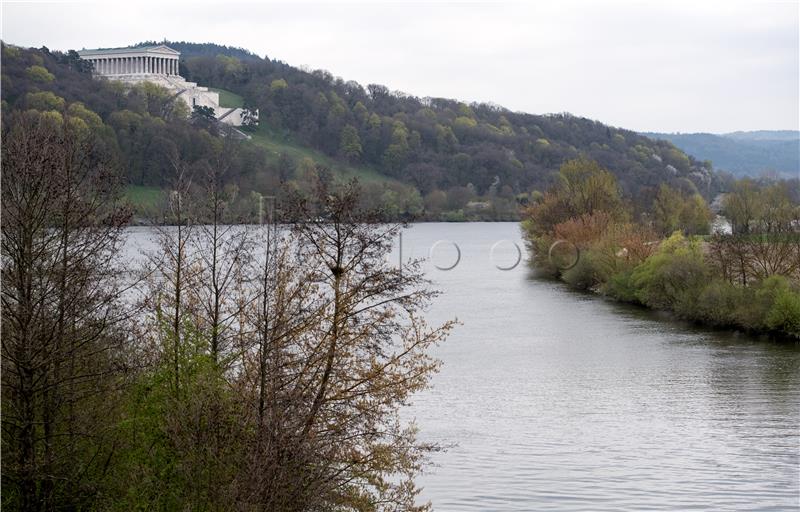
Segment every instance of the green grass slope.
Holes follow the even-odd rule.
[[[230,91],[224,89],[209,87],[209,90],[215,92],[219,93],[219,98],[220,106],[226,108],[240,108],[244,106],[244,101],[243,97]]]
[[[362,182],[391,182],[396,180],[381,174],[374,169],[364,166],[351,165],[328,156],[321,152],[293,141],[285,135],[262,124],[254,130],[248,130],[247,133],[252,136],[251,142],[258,145],[267,150],[269,159],[276,163],[282,154],[286,154],[293,160],[298,162],[304,159],[309,159],[318,165],[324,166],[330,169],[337,178],[344,179],[357,178]]]

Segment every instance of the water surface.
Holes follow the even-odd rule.
[[[432,457],[435,464],[420,480],[423,501],[431,500],[436,511],[712,509],[716,510],[782,510],[800,507],[800,347],[732,333],[703,330],[644,311],[567,290],[561,284],[532,279],[524,263],[509,272],[494,267],[511,265],[517,257],[511,241],[524,248],[516,223],[417,224],[403,234],[404,256],[428,256],[441,267],[449,267],[458,256],[450,241],[458,244],[462,258],[454,270],[442,271],[428,264],[428,274],[443,292],[428,314],[433,322],[457,316],[463,323],[435,353],[445,362],[431,389],[417,396],[407,415],[415,417],[424,440],[457,445]],[[496,246],[494,262],[490,259],[491,247],[500,240],[509,240]]]

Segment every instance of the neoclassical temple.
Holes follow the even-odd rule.
[[[258,112],[248,112],[241,108],[221,107],[219,100],[219,93],[184,79],[179,73],[179,52],[165,45],[103,49],[85,49],[78,52],[81,58],[92,63],[95,75],[109,79],[134,84],[145,81],[154,83],[174,92],[175,96],[184,100],[190,108],[200,106],[212,108],[218,121],[233,126],[241,126],[246,119],[257,119]]]
[[[107,76],[130,75],[179,75],[179,61],[180,53],[175,50],[164,45],[146,46],[147,47],[84,50],[78,52],[82,59],[87,60],[93,64],[95,72]]]

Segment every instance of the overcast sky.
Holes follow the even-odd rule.
[[[800,124],[800,53],[800,1],[708,1],[570,2],[502,3],[498,2],[446,3],[377,2],[365,3],[236,3],[57,2],[9,2],[2,0],[2,39],[9,44],[60,49],[125,46],[145,40],[181,40],[238,46],[298,66],[325,69],[340,77],[365,84],[377,83],[418,96],[435,96],[496,103],[513,110],[535,113],[567,112],[638,131],[721,132],[762,129],[798,129]]]

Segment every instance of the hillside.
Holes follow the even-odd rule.
[[[596,160],[616,174],[627,194],[633,195],[666,179],[688,178],[704,192],[712,188],[707,170],[668,143],[653,141],[639,134],[568,114],[536,115],[512,112],[496,105],[467,103],[441,98],[415,98],[377,84],[363,85],[336,77],[324,70],[307,71],[267,58],[236,59],[239,50],[220,46],[177,42],[168,44],[182,52],[187,79],[233,91],[245,98],[245,104],[262,112],[261,120],[274,131],[282,131],[299,143],[312,147],[330,156],[367,165],[384,174],[415,185],[423,195],[472,184],[479,195],[504,189],[510,195],[547,187],[562,161],[582,154]]]
[[[221,156],[229,162],[227,179],[238,187],[240,199],[254,192],[279,196],[286,187],[303,188],[314,167],[325,167],[341,178],[360,177],[371,198],[397,215],[418,215],[430,219],[471,220],[510,220],[518,218],[518,207],[557,180],[557,170],[564,161],[581,156],[596,160],[615,175],[628,199],[648,208],[659,184],[666,182],[710,196],[725,186],[707,164],[700,163],[666,141],[656,141],[631,131],[607,126],[600,122],[567,114],[535,115],[510,111],[495,105],[458,102],[453,99],[412,97],[376,84],[364,86],[320,70],[306,71],[241,49],[209,44],[166,42],[182,53],[180,71],[187,79],[220,90],[223,100],[260,111],[260,126],[252,129],[252,141],[220,144],[216,128],[199,122],[155,88],[142,86],[129,90],[117,83],[94,79],[74,52],[63,53],[3,46],[3,114],[22,109],[65,110],[81,105],[99,117],[97,125],[107,148],[120,164],[131,187],[136,187],[129,197],[153,197],[140,191],[167,187],[174,172],[169,155],[180,154],[192,167]]]
[[[766,174],[776,174],[787,178],[798,177],[800,173],[800,131],[755,131],[753,132],[736,132],[720,135],[704,133],[682,134],[656,133],[646,133],[647,136],[668,141],[698,160],[711,160],[714,168],[727,171],[738,176],[751,176],[756,177]]]

